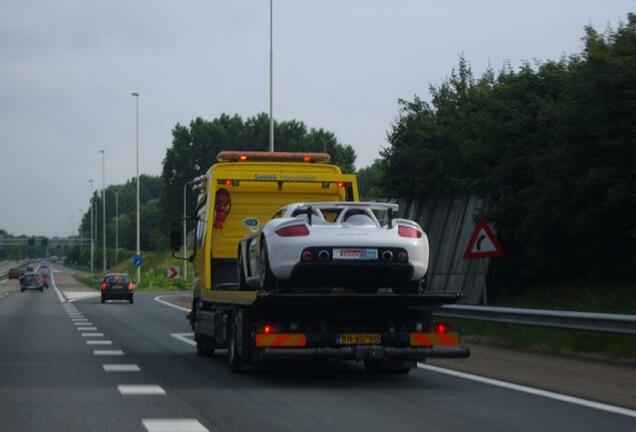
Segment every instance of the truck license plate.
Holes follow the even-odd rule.
[[[336,260],[378,260],[378,249],[351,248],[335,248],[333,251],[333,258]]]
[[[381,340],[381,335],[378,333],[359,333],[357,334],[340,334],[337,340],[340,345],[376,345],[380,344]]]

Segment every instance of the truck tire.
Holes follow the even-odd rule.
[[[205,357],[209,357],[214,355],[215,349],[215,343],[214,339],[202,334],[197,332],[195,333],[196,347],[196,351],[198,356]]]
[[[229,321],[227,338],[228,344],[228,362],[232,373],[239,373],[243,370],[244,364],[244,360],[240,353],[242,350],[240,346],[241,340],[238,333],[238,329],[240,325],[238,317],[238,314],[234,313]]]
[[[247,289],[246,277],[245,275],[243,259],[242,251],[240,247],[239,246],[238,255],[238,261],[237,265],[238,277],[238,288],[239,290],[243,290]]]

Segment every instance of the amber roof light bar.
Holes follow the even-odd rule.
[[[223,151],[217,154],[217,161],[222,162],[289,162],[318,163],[328,163],[330,160],[330,155],[326,153],[296,152],[269,152],[249,151],[245,152],[237,151]]]

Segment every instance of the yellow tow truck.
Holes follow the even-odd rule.
[[[195,213],[187,219],[194,222],[192,262],[195,270],[192,311],[187,315],[195,335],[197,353],[202,356],[212,355],[217,348],[227,348],[229,366],[234,373],[248,366],[271,360],[312,358],[361,360],[369,370],[385,370],[406,373],[419,361],[432,357],[469,357],[469,349],[459,345],[459,336],[444,325],[434,325],[432,317],[432,307],[455,302],[462,297],[462,293],[442,293],[426,292],[415,294],[330,292],[314,293],[281,293],[265,292],[238,286],[237,255],[239,242],[257,226],[266,223],[281,206],[296,202],[359,201],[356,175],[342,173],[339,167],[329,163],[330,155],[322,153],[247,152],[224,151],[204,175],[194,180],[193,188],[198,194]],[[179,224],[186,221],[176,220],[170,238],[173,252],[179,251],[183,245]]]

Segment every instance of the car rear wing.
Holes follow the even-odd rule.
[[[321,209],[322,208],[367,208],[371,210],[386,211],[388,214],[388,229],[391,229],[393,225],[393,218],[399,209],[399,205],[394,203],[370,202],[335,201],[333,202],[323,202],[301,203],[297,209],[295,214],[306,214],[308,219],[308,224],[312,225],[312,209],[315,208]]]

